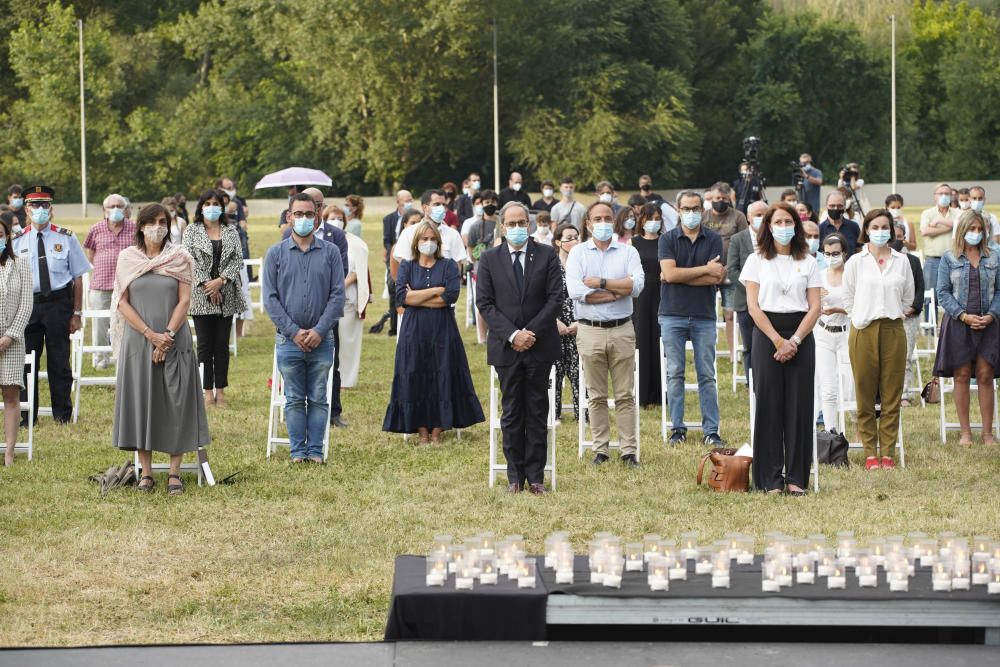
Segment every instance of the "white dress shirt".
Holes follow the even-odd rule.
[[[865,244],[860,251],[849,259],[845,267],[843,280],[844,288],[844,303],[854,327],[860,330],[865,328],[875,319],[904,319],[904,312],[914,301],[914,280],[908,259],[903,254],[892,249],[884,271],[880,271],[878,263]]]
[[[739,279],[745,287],[750,281],[759,285],[758,304],[761,310],[774,313],[803,313],[809,310],[807,289],[822,287],[822,278],[815,257],[808,254],[802,259],[797,260],[791,255],[776,254],[774,258],[769,260],[756,251],[748,257]]]
[[[454,260],[457,264],[468,259],[468,255],[460,233],[442,222],[437,228],[442,240],[441,250],[443,257]],[[401,232],[393,250],[393,256],[400,262],[405,260],[412,261],[413,257],[411,248],[414,234],[420,223],[409,226]]]
[[[593,239],[578,244],[570,251],[566,265],[566,278],[568,295],[574,302],[574,311],[576,319],[585,319],[593,321],[608,321],[630,317],[633,311],[632,299],[636,298],[642,292],[645,277],[638,251],[631,245],[620,243],[613,237],[608,248],[603,251],[598,248]],[[586,297],[599,289],[586,287],[582,280],[587,277],[597,277],[612,280],[632,277],[633,285],[631,298],[619,298],[612,302],[597,304],[586,304]]]

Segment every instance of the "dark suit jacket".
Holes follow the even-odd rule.
[[[458,223],[460,225],[466,220],[474,216],[473,198],[468,195],[462,194],[456,198],[453,210],[457,217]]]
[[[502,208],[503,206],[511,201],[516,201],[531,209],[531,202],[529,196],[522,190],[516,192],[507,186],[498,193],[499,206]]]
[[[383,218],[383,245],[386,251],[390,251],[397,239],[396,232],[396,227],[399,223],[400,217],[399,212],[395,210]]]
[[[562,281],[559,261],[552,246],[540,244],[529,238],[525,248],[524,291],[519,293],[514,279],[513,260],[506,242],[483,253],[480,259],[476,288],[476,305],[489,327],[487,346],[487,359],[490,366],[501,367],[512,365],[522,354],[539,363],[552,363],[561,357],[561,343],[556,323],[562,303]],[[536,333],[535,345],[526,352],[515,352],[508,339],[518,329],[526,329]]]

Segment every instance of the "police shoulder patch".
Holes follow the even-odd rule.
[[[73,236],[73,232],[69,229],[58,227],[54,225],[50,225],[51,230],[58,233],[68,236]]]

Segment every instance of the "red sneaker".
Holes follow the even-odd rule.
[[[881,462],[881,468],[886,469],[894,469],[896,466],[892,458],[886,457],[882,457]]]
[[[881,465],[878,457],[867,457],[865,463],[865,470],[875,470],[880,469]]]

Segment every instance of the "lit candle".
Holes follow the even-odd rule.
[[[811,552],[809,540],[795,540],[791,542],[792,564],[793,567],[797,567],[800,559],[807,560],[811,558]]]
[[[449,554],[449,547],[452,545],[453,539],[452,535],[443,534],[441,535],[436,535],[435,534],[431,553],[440,553]]]
[[[886,540],[879,538],[871,540],[870,545],[870,549],[876,568],[880,567],[884,567],[887,548]]]
[[[698,533],[695,531],[690,531],[681,534],[680,543],[681,555],[688,560],[693,560],[697,558]]]
[[[793,586],[793,580],[791,560],[790,554],[782,553],[777,557],[776,564],[775,579],[781,587]]]
[[[987,585],[987,592],[991,595],[1000,594],[1000,559],[994,558],[990,560],[990,578]]]
[[[456,590],[473,590],[475,578],[474,575],[474,569],[469,562],[463,562],[456,574],[455,585]]]
[[[986,585],[990,582],[989,563],[989,554],[982,552],[977,552],[972,557],[972,585]]]
[[[435,551],[426,558],[426,572],[425,585],[429,587],[436,587],[443,586],[447,578],[448,560],[447,554],[439,551]]]
[[[604,587],[620,588],[622,581],[622,574],[624,567],[624,560],[620,557],[615,557],[609,564],[602,583]]]
[[[973,536],[972,546],[973,544],[973,552],[976,553],[988,554],[990,549],[991,539],[989,536],[981,535]]]
[[[648,562],[647,582],[652,591],[669,591],[669,580],[668,575],[669,563],[661,556],[654,556]]]
[[[776,578],[776,569],[774,561],[769,560],[765,560],[761,570],[762,576],[762,592],[780,592],[780,585]]]
[[[950,564],[944,560],[939,560],[934,563],[932,571],[932,587],[933,591],[940,591],[944,592],[951,591],[952,587],[952,577]]]
[[[816,570],[818,576],[829,577],[835,563],[836,557],[836,551],[832,548],[824,548],[820,550]]]
[[[929,567],[933,565],[938,551],[937,544],[937,540],[929,538],[918,541],[916,554],[918,555],[921,567]]]
[[[954,542],[957,538],[957,534],[954,532],[947,531],[938,533],[939,552],[941,556],[949,557]]]
[[[482,585],[496,585],[498,581],[497,563],[495,555],[487,555],[481,557],[480,564],[480,571],[479,580]]]
[[[821,550],[826,548],[827,544],[827,539],[825,535],[821,534],[813,534],[808,536],[809,547],[811,552],[813,553],[813,561],[818,560]]]
[[[643,539],[643,550],[644,558],[647,562],[654,557],[662,555],[660,544],[662,540],[661,536],[657,534],[646,534]]]
[[[642,571],[644,564],[644,543],[627,543],[625,546],[625,571]]]
[[[713,551],[712,547],[705,546],[701,546],[696,548],[696,553],[695,574],[700,575],[711,574],[712,570],[712,557]]]
[[[496,544],[495,533],[487,531],[480,534],[480,543],[479,550],[482,555],[491,555],[495,553]]]
[[[843,531],[838,533],[837,544],[837,557],[841,562],[844,567],[854,567],[856,563],[856,556],[857,544],[852,531]]]
[[[812,558],[812,551],[808,557],[801,557],[796,567],[796,584],[815,584],[815,562]]]
[[[730,588],[730,573],[731,563],[728,550],[725,545],[717,545],[717,549],[713,552],[711,565],[712,583],[712,588]]]
[[[967,551],[962,551],[968,547],[962,545],[956,541],[952,547],[952,590],[970,590],[971,584],[971,569],[970,562]]]
[[[858,583],[859,587],[877,587],[877,568],[873,554],[863,552],[858,555],[855,569],[855,573],[858,579]]]
[[[739,538],[739,550],[736,557],[738,564],[745,565],[752,565],[754,561],[755,541],[753,537],[744,535]]]
[[[829,575],[827,579],[828,585],[828,589],[846,589],[846,575],[845,566],[838,559],[831,567]]]
[[[460,565],[464,562],[466,554],[466,549],[464,544],[460,545],[451,545],[449,548],[450,561],[448,567],[448,573],[453,574],[457,573],[459,564]]]
[[[517,575],[517,582],[518,588],[535,588],[536,584],[536,564],[534,558],[521,558],[517,563],[516,567]]]
[[[674,553],[673,559],[669,569],[668,576],[670,580],[687,580],[687,560],[679,551]]]

